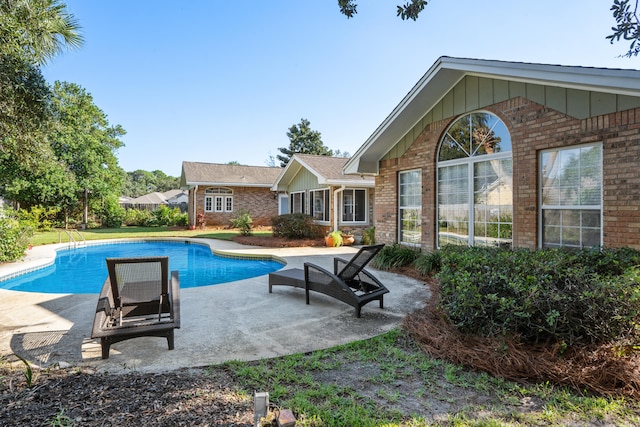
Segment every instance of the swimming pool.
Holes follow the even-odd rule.
[[[105,259],[112,257],[169,256],[169,269],[180,271],[180,288],[187,288],[212,285],[264,275],[281,268],[282,263],[268,259],[252,259],[230,258],[213,254],[208,246],[184,241],[138,241],[129,242],[89,245],[77,248],[58,250],[53,265],[0,282],[0,288],[19,291],[49,293],[98,294],[108,274]]]

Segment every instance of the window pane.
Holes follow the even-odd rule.
[[[367,217],[366,213],[367,209],[366,196],[366,190],[355,190],[355,221],[362,222],[366,221],[366,217]]]
[[[414,245],[418,245],[421,243],[422,201],[421,196],[422,190],[421,171],[417,170],[415,171],[401,172],[399,175],[399,233],[398,240],[402,243]],[[363,189],[361,194],[355,196],[363,200],[364,209],[361,210],[364,219],[366,216],[366,195]]]
[[[540,158],[542,171],[541,175],[543,222],[543,247],[554,246],[585,247],[601,246],[602,158],[602,149],[600,145],[594,145],[544,152]],[[552,232],[546,229],[553,226]]]

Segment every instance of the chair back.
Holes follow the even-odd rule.
[[[354,279],[384,246],[384,244],[378,244],[380,245],[363,246],[342,269],[337,275],[341,279],[346,282]]]
[[[126,304],[131,304],[156,300],[168,294],[169,278],[169,257],[159,257],[119,258],[107,258],[106,260],[115,306],[120,307]]]

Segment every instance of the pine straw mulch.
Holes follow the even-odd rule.
[[[457,331],[442,312],[437,309],[438,285],[436,279],[429,279],[428,282],[433,296],[426,307],[406,317],[403,326],[428,354],[476,370],[486,372],[494,376],[520,382],[549,382],[570,387],[581,393],[585,391],[606,396],[628,396],[636,399],[640,398],[640,353],[629,348],[621,349],[608,344],[597,347],[573,349],[561,355],[558,346],[535,346],[523,344],[515,339],[500,340],[493,338],[466,335]]]

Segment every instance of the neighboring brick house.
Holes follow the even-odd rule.
[[[348,159],[324,156],[303,154],[294,154],[273,184],[271,190],[282,194],[280,202],[280,213],[305,213],[315,218],[316,223],[329,229],[334,229],[361,234],[362,230],[371,226],[373,219],[374,181],[373,177],[365,177],[358,174],[354,175],[345,175],[342,170]]]
[[[560,247],[640,247],[640,71],[521,63],[442,57],[433,65],[345,165],[345,173],[375,174],[376,186],[375,224],[377,241],[386,243],[399,242],[431,250],[444,244],[495,245],[522,248]]]
[[[230,225],[230,220],[236,216],[238,212],[244,209],[249,212],[253,220],[253,225],[270,225],[272,217],[278,214],[278,202],[277,197],[270,189],[282,168],[191,162],[183,162],[180,184],[182,189],[188,190],[188,218],[189,226],[199,226],[198,214],[202,214],[207,226],[219,226],[226,227]]]

